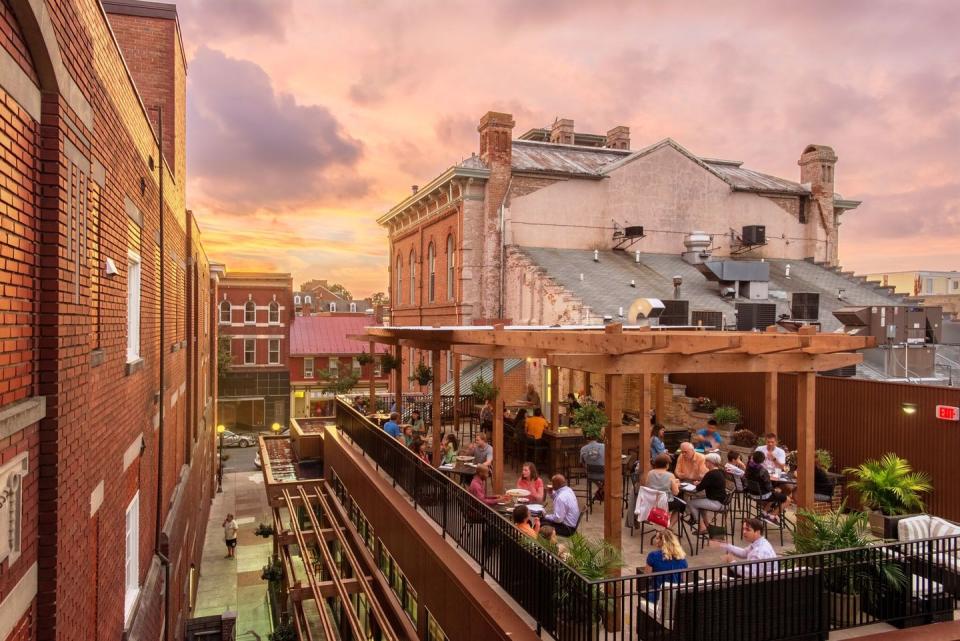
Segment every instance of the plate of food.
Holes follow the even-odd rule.
[[[528,508],[531,513],[540,513],[544,512],[544,506],[540,504],[528,504]]]
[[[456,457],[456,460],[461,462],[464,463],[471,461],[473,461],[474,457],[472,456],[465,455],[461,455]]]
[[[506,490],[505,494],[514,497],[527,497],[530,495],[530,491],[525,489],[516,488]]]

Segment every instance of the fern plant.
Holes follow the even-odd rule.
[[[433,378],[432,369],[423,363],[419,363],[413,373],[408,379],[412,381],[417,381],[419,385],[424,386],[429,385]]]
[[[401,367],[402,363],[401,359],[388,353],[381,354],[381,365],[383,373],[388,373]]]
[[[914,472],[908,461],[892,453],[888,453],[878,460],[868,460],[856,468],[847,468],[844,472],[855,477],[848,485],[859,494],[861,502],[864,506],[877,510],[888,516],[905,514],[924,510],[924,502],[920,496],[933,490],[930,476],[923,472]]]

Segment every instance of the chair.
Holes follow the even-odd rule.
[[[587,491],[587,508],[592,514],[593,505],[595,498],[595,494],[600,492],[604,489],[605,475],[605,465],[598,465],[586,464]],[[593,488],[594,484],[598,485],[595,492]]]
[[[710,537],[710,528],[713,527],[722,527],[724,531],[723,536],[725,540],[728,536],[732,545],[733,544],[736,515],[733,507],[737,493],[735,489],[727,491],[721,509],[717,511],[706,510],[711,512],[711,517],[708,523],[708,532],[707,537]],[[698,554],[705,536],[698,533],[696,537],[697,541],[697,549],[696,553]],[[720,525],[717,526],[717,518],[720,517]]]
[[[670,497],[664,492],[644,486],[640,486],[637,493],[636,507],[634,511],[634,521],[631,528],[631,537],[638,522],[641,530],[641,542],[640,551],[643,552],[644,540],[646,529],[647,519],[651,510],[656,507],[669,512]],[[693,551],[693,545],[686,530],[684,519],[680,516],[676,521],[678,539],[687,538],[688,547]]]
[[[756,512],[755,516],[764,523],[765,531],[769,531],[771,525],[779,531],[781,547],[784,544],[783,529],[792,530],[787,521],[785,511],[781,509],[780,515],[778,519],[778,523],[773,523],[763,518],[764,514],[763,506],[771,502],[769,498],[765,499],[762,498],[762,492],[758,482],[750,479],[745,479],[746,493],[748,500],[754,504],[756,508]]]
[[[542,466],[546,460],[548,445],[543,439],[534,439],[525,435],[524,434],[522,443],[523,445],[523,461],[531,461],[538,466]]]

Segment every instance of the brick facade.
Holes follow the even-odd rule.
[[[214,386],[211,375],[210,274],[194,219],[185,209],[184,142],[185,72],[175,9],[168,5],[125,2],[120,8],[93,0],[32,1],[2,0],[0,43],[6,60],[0,66],[0,162],[6,179],[0,187],[0,212],[4,330],[0,334],[0,457],[27,454],[23,480],[20,556],[0,570],[0,637],[9,639],[106,640],[176,638],[189,614],[191,567],[199,564],[212,487]],[[139,256],[139,341],[128,341],[128,279],[135,260]],[[138,537],[130,566],[126,555],[127,508],[135,495],[139,501]],[[163,163],[150,116],[157,104],[164,110]],[[151,73],[172,77],[162,92],[149,89]],[[136,568],[131,592],[125,591],[127,568]],[[150,29],[159,27],[151,37],[126,37]],[[125,60],[153,62],[125,67]]]

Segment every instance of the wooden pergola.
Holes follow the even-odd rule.
[[[797,430],[798,488],[795,496],[800,507],[812,507],[815,451],[815,373],[862,363],[862,355],[855,351],[876,345],[873,337],[818,333],[813,326],[801,327],[798,332],[784,332],[774,325],[765,332],[726,332],[648,327],[626,327],[616,324],[605,326],[547,327],[515,326],[401,327],[371,327],[354,339],[393,346],[398,359],[404,346],[432,352],[433,372],[439,371],[443,351],[453,352],[455,396],[459,397],[460,357],[464,355],[493,360],[493,386],[502,391],[504,380],[504,358],[544,358],[551,371],[551,417],[558,416],[560,368],[604,377],[604,403],[610,423],[606,435],[605,464],[604,536],[619,548],[621,544],[621,503],[623,495],[621,464],[624,375],[639,376],[641,390],[640,459],[644,472],[650,465],[642,450],[650,443],[650,424],[647,418],[654,403],[659,404],[664,373],[763,373],[765,377],[765,431],[776,431],[778,373],[797,373]],[[494,492],[502,493],[504,480],[503,397],[496,398],[492,436]],[[434,463],[440,460],[440,421],[435,419],[433,423]],[[435,375],[433,385],[433,417],[440,417],[440,381]],[[402,390],[402,367],[394,371],[394,388]],[[398,408],[403,394],[398,394]]]

